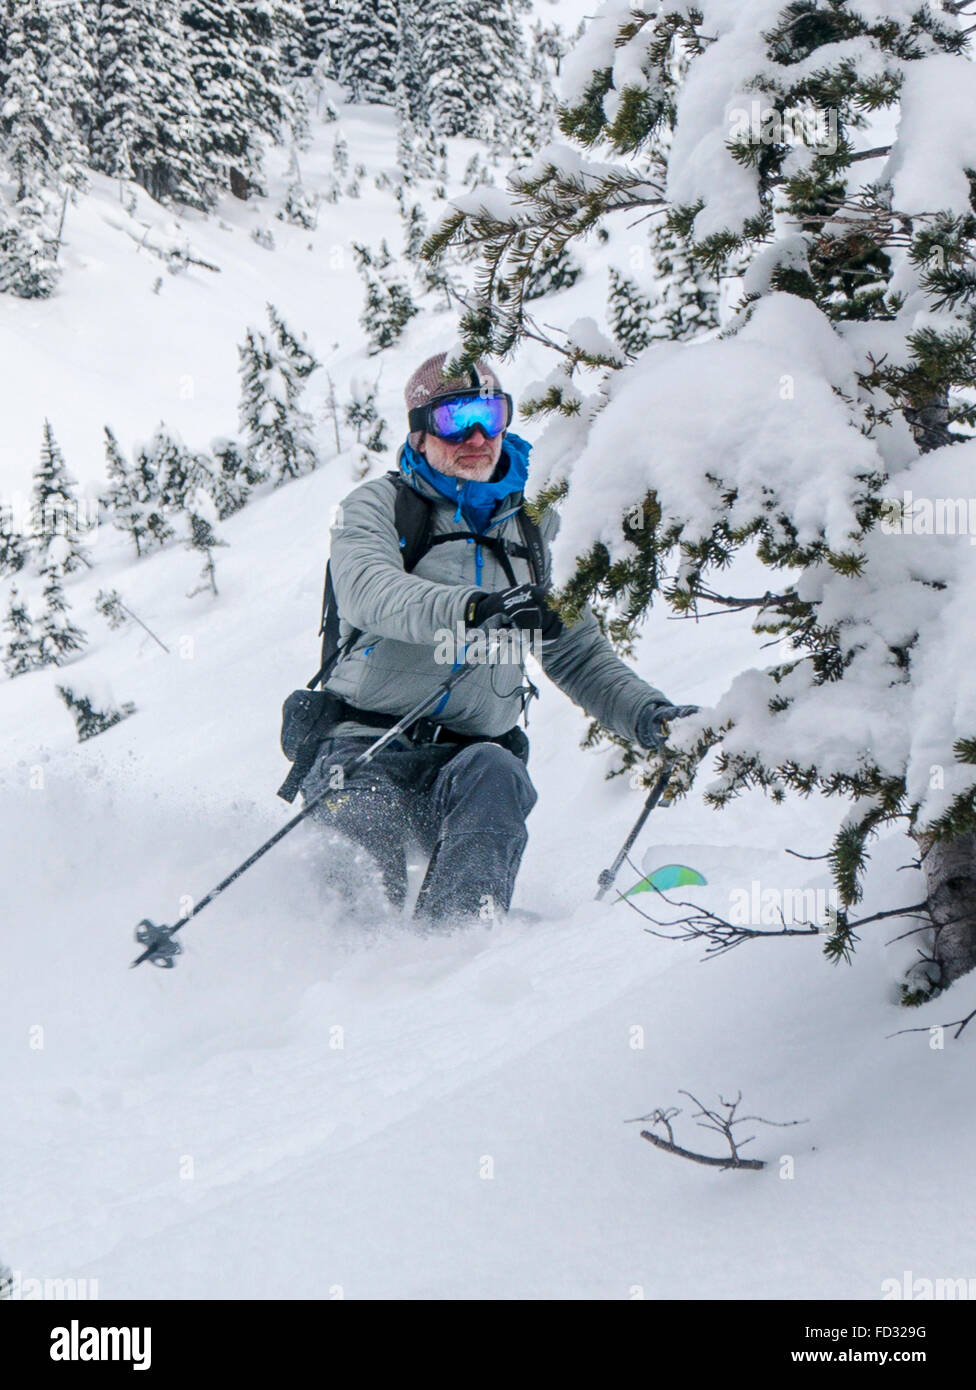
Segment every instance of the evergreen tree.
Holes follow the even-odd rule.
[[[186,33],[182,24],[178,0],[100,0],[96,33],[98,77],[98,106],[92,138],[92,155],[96,166],[115,178],[137,180],[157,201],[175,200],[201,209],[211,205],[214,174],[203,135],[203,114],[193,75]]]
[[[216,535],[217,510],[212,498],[203,488],[197,488],[187,497],[185,509],[188,527],[187,547],[204,556],[204,563],[199,575],[200,583],[188,593],[188,598],[209,590],[216,597],[218,592],[216,584],[213,549],[228,544]]]
[[[278,0],[183,0],[182,16],[189,35],[189,63],[200,104],[203,153],[223,184],[239,197],[247,197],[250,189],[263,190],[262,158],[265,141],[281,139],[283,126],[299,119],[298,103],[282,72],[280,45],[285,14]]]
[[[109,486],[103,496],[104,502],[117,529],[130,536],[134,545],[137,557],[141,556],[153,538],[145,513],[145,501],[140,488],[140,479],[126,461],[111,428],[104,426],[106,457]]]
[[[160,491],[159,463],[155,439],[149,443],[139,446],[136,451],[133,467],[135,495],[142,508],[142,516],[145,528],[145,536],[139,539],[144,551],[148,547],[162,547],[175,533],[169,523]]]
[[[161,640],[122,600],[117,590],[98,590],[95,601],[96,611],[103,616],[111,629],[116,630],[126,625],[129,620],[135,621],[168,655],[169,650]]]
[[[608,303],[608,314],[611,330],[616,341],[627,354],[633,356],[643,351],[652,340],[651,304],[649,299],[643,295],[635,281],[620,273],[612,266],[609,271],[610,289]]]
[[[194,461],[182,440],[161,422],[149,444],[153,470],[155,474],[158,500],[164,508],[173,511],[182,511],[187,493],[194,484]]]
[[[365,443],[367,447],[381,452],[388,447],[382,439],[386,423],[379,415],[376,403],[377,383],[370,384],[356,377],[350,382],[350,399],[344,409],[344,422],[355,430],[357,443]]]
[[[16,529],[12,515],[5,509],[0,526],[0,574],[7,575],[19,572],[25,566],[29,553],[29,547],[23,534]]]
[[[49,199],[41,193],[21,199],[9,213],[0,205],[0,293],[10,293],[24,299],[47,298],[53,293],[59,278],[56,235],[52,229],[52,209]]]
[[[201,101],[195,85],[187,32],[182,23],[179,0],[154,0],[148,16],[149,26],[144,32],[144,61],[151,80],[151,129],[145,146],[136,147],[135,155],[140,171],[140,181],[157,201],[175,201],[202,209],[212,206],[214,199],[214,170],[205,153]]]
[[[684,738],[681,782],[719,745],[719,780],[705,795],[717,807],[755,787],[782,801],[790,791],[844,797],[850,804],[829,855],[842,908],[824,950],[835,961],[850,957],[871,836],[899,822],[914,840],[926,881],[930,952],[906,1001],[915,1002],[976,966],[976,747],[971,662],[959,660],[958,618],[973,610],[973,570],[955,536],[905,530],[905,505],[885,492],[892,474],[913,497],[944,498],[964,492],[976,458],[976,202],[968,130],[957,114],[972,103],[972,38],[957,5],[936,10],[915,0],[888,0],[884,13],[844,4],[737,0],[733,21],[704,24],[702,9],[655,7],[629,15],[612,46],[604,29],[586,37],[573,102],[561,114],[562,133],[616,163],[554,158],[514,180],[519,219],[458,212],[430,239],[429,252],[450,244],[481,248],[483,295],[465,321],[466,355],[513,347],[527,330],[518,295],[527,263],[591,230],[602,215],[662,209],[697,273],[714,280],[731,263],[746,261],[743,304],[720,338],[697,345],[683,383],[676,353],[652,353],[623,369],[621,384],[588,411],[574,382],[552,390],[538,407],[575,418],[577,459],[603,458],[602,444],[655,419],[654,447],[616,461],[631,490],[612,557],[603,514],[596,516],[556,420],[560,477],[542,494],[543,509],[560,501],[579,548],[578,569],[561,596],[566,618],[595,596],[615,605],[617,638],[630,639],[656,593],[680,613],[755,610],[755,632],[780,642],[784,657],[764,671],[745,671],[698,730]],[[771,119],[757,133],[748,108],[720,116],[704,100],[703,54],[727,91],[765,96]],[[857,141],[870,112],[881,112],[893,144],[867,176]],[[749,598],[727,574],[740,549],[769,568],[768,593]],[[821,127],[798,142],[782,124],[791,111]],[[653,146],[664,152],[668,183],[654,180]],[[625,48],[638,67],[608,61]]]
[[[522,285],[523,299],[530,301],[572,286],[582,276],[582,268],[575,260],[566,247],[562,246],[543,253],[531,263]]]
[[[411,129],[425,124],[427,98],[423,52],[425,33],[424,13],[417,0],[400,0],[397,5],[398,23],[398,38],[393,63],[394,103],[401,129],[405,126]]]
[[[58,684],[54,688],[74,719],[79,743],[102,733],[136,712],[135,704],[128,701],[117,707],[108,690],[96,691],[79,691],[72,687]]]
[[[211,445],[212,452],[215,463],[213,493],[218,519],[223,520],[246,506],[252,487],[262,480],[262,476],[248,467],[243,454],[235,441],[229,438],[216,438]]]
[[[49,6],[52,22],[56,28],[57,41],[54,55],[62,70],[53,79],[66,93],[73,115],[75,129],[81,144],[81,163],[87,165],[90,160],[91,141],[97,112],[98,80],[96,31],[98,0],[73,0],[56,8]]]
[[[446,265],[441,261],[434,264],[421,254],[428,235],[428,225],[421,203],[411,203],[408,209],[402,189],[398,189],[398,200],[404,227],[404,255],[412,264],[422,293],[438,292],[444,296],[445,308],[450,308],[454,283]]]
[[[272,306],[268,305],[270,333],[249,327],[244,343],[239,349],[241,388],[240,423],[245,439],[244,451],[247,465],[256,475],[274,478],[276,486],[311,470],[317,465],[311,418],[300,408],[299,401],[305,380],[318,365],[313,356],[290,331]]]
[[[413,119],[401,114],[398,125],[397,164],[404,183],[409,185],[421,180],[434,178],[436,173],[437,149],[436,138],[429,126],[418,126]]]
[[[390,105],[394,103],[396,87],[395,69],[399,37],[397,10],[394,0],[346,0],[337,53],[337,76],[352,102]]]
[[[62,542],[58,547],[60,573],[67,573],[87,564],[80,538],[82,530],[74,480],[69,473],[49,422],[45,419],[40,462],[34,476],[32,523],[37,551],[42,564],[46,564],[56,538]]]
[[[85,154],[75,121],[73,85],[77,77],[65,49],[67,35],[60,11],[35,0],[8,0],[3,86],[2,129],[4,162],[15,185],[18,202],[43,187],[59,198],[64,190],[83,187]]]
[[[479,0],[432,0],[424,9],[424,66],[427,103],[426,117],[432,129],[442,136],[465,136],[498,141],[510,146],[526,118],[526,97],[530,89],[528,64],[517,5],[511,0],[500,0],[488,7]]]
[[[366,285],[366,301],[360,322],[369,339],[369,355],[375,355],[399,340],[407,323],[418,311],[406,283],[394,273],[388,248],[384,239],[376,257],[365,244],[353,243],[357,265]]]
[[[307,190],[303,182],[297,155],[297,149],[292,148],[289,172],[290,181],[283,206],[277,214],[279,219],[311,230],[317,226],[319,199],[318,194]]]
[[[111,629],[116,630],[125,626],[128,621],[128,617],[121,600],[121,596],[118,591],[113,589],[108,591],[100,590],[96,596],[95,605],[96,611],[103,616]]]
[[[651,266],[650,279],[654,294],[652,339],[687,340],[718,326],[718,292],[714,275],[696,261],[670,223],[665,220],[656,222],[651,233]]]
[[[301,75],[308,76],[316,66],[320,72],[324,71],[336,76],[335,51],[341,33],[342,11],[339,5],[330,4],[327,0],[304,0],[305,32],[303,55],[305,60]]]
[[[38,668],[44,664],[41,655],[40,642],[34,631],[34,625],[27,603],[13,585],[10,594],[5,630],[9,635],[3,662],[7,675],[12,678]]]
[[[66,28],[60,12],[33,0],[10,0],[7,10],[3,61],[0,79],[4,97],[0,111],[0,152],[6,173],[13,185],[14,202],[5,207],[0,199],[0,289],[28,299],[49,296],[57,281],[57,257],[61,223],[68,196],[84,185],[85,152],[76,122],[75,93],[83,84],[82,65],[72,66],[66,50]]]
[[[39,660],[41,665],[62,665],[70,655],[82,649],[86,641],[85,633],[72,622],[60,579],[58,567],[54,564],[46,563],[41,572],[43,583],[44,612],[39,622]]]
[[[98,82],[98,98],[91,153],[94,167],[119,180],[139,179],[139,156],[151,146],[150,101],[151,74],[146,69],[143,51],[143,23],[148,18],[134,0],[100,0],[96,31],[96,47]]]

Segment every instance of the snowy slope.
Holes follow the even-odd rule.
[[[186,953],[175,972],[128,969],[138,919],[171,920],[292,814],[273,794],[287,767],[276,745],[280,700],[311,673],[329,513],[352,484],[351,451],[221,524],[217,599],[185,598],[199,564],[177,545],[134,565],[121,538],[105,527],[91,552],[96,567],[65,586],[90,643],[70,672],[105,679],[138,715],[81,746],[47,670],[0,685],[0,801],[7,904],[0,1045],[4,1141],[0,1149],[0,1257],[25,1277],[98,1279],[101,1297],[878,1297],[885,1277],[967,1275],[971,1255],[960,1175],[975,1136],[968,1037],[934,1050],[924,1035],[888,1039],[896,1029],[956,1017],[972,1007],[972,985],[910,1016],[891,1001],[913,945],[884,946],[897,927],[867,927],[853,969],[825,964],[815,940],[756,943],[702,965],[698,949],[648,935],[636,910],[592,901],[597,873],[612,859],[642,803],[622,779],[604,781],[610,755],[576,747],[586,720],[551,686],[533,713],[531,771],[540,793],[516,901],[544,912],[544,921],[429,940],[396,926],[343,922],[316,877],[323,845],[303,826],[186,930]],[[357,322],[363,293],[347,247],[397,232],[394,200],[371,181],[395,162],[391,113],[350,107],[341,122],[353,161],[367,164],[362,199],[327,207],[314,234],[273,221],[283,168],[266,204],[224,204],[218,220],[180,219],[197,255],[222,267],[172,276],[134,240],[114,188],[103,180],[71,215],[69,259],[59,295],[43,305],[6,301],[0,327],[9,409],[0,455],[3,486],[27,490],[45,413],[82,481],[102,478],[101,425],[111,422],[126,447],[164,419],[195,446],[236,428],[236,345],[269,298],[308,339],[343,391],[351,374],[376,375]],[[826,875],[783,851],[820,852],[843,808],[798,800],[779,810],[752,798],[714,814],[695,796],[652,817],[636,852],[696,865],[710,881],[695,899],[723,912],[741,888],[827,886]],[[712,703],[743,664],[768,660],[740,615],[695,626],[652,614],[636,665],[676,699]],[[721,1152],[691,1121],[682,1087],[709,1103],[742,1089],[746,1112],[808,1124],[784,1130],[750,1126],[765,1172],[714,1173],[655,1152],[627,1119],[679,1103],[678,1140]],[[451,318],[426,310],[383,363],[379,404],[399,439],[402,380],[415,363],[454,339]],[[540,319],[602,318],[606,267],[634,235],[620,228]],[[869,912],[921,897],[905,844],[893,837],[878,845]],[[135,628],[110,633],[91,607],[96,589],[115,586],[172,650],[168,656]],[[328,168],[335,127],[319,128],[302,173],[312,185]],[[505,374],[516,394],[552,365],[532,347]],[[135,219],[162,238],[173,218],[142,198]],[[277,249],[266,252],[249,238],[252,225],[272,226]],[[452,172],[460,174],[471,150],[456,142]]]

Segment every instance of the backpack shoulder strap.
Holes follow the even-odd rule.
[[[517,520],[525,547],[528,553],[527,558],[533,574],[534,584],[548,587],[551,578],[549,554],[539,527],[528,514],[523,503],[517,515]]]
[[[396,487],[394,521],[405,571],[410,572],[429,547],[432,522],[432,504],[407,484],[398,470],[391,470],[385,475]],[[339,637],[340,617],[331,575],[330,561],[326,569],[319,634],[323,638],[319,669],[306,686],[313,691],[317,685],[323,686],[332,670],[339,660],[355,643],[362,631],[354,628],[344,644],[340,648]]]
[[[405,571],[411,572],[422,556],[430,549],[433,512],[433,503],[419,494],[403,477],[400,472],[391,470],[387,475],[396,485],[396,495],[394,520]]]

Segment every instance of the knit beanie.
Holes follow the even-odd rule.
[[[447,352],[441,352],[423,362],[410,377],[405,388],[405,399],[407,412],[438,397],[471,390],[502,391],[502,386],[494,370],[484,361],[480,359],[463,374],[445,378],[442,372],[448,360]],[[409,435],[409,441],[412,448],[419,450],[422,431],[412,431]]]

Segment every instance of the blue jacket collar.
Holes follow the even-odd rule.
[[[398,462],[402,475],[414,485],[421,478],[441,495],[456,504],[455,520],[465,519],[476,534],[483,534],[488,528],[494,513],[507,497],[524,492],[528,474],[528,460],[532,445],[519,436],[507,431],[504,438],[500,462],[504,470],[498,481],[465,481],[445,475],[436,469],[406,441],[399,453]]]

